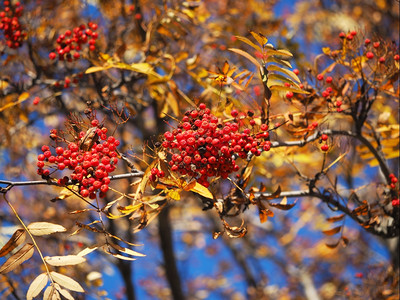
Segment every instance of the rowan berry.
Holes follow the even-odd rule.
[[[325,81],[327,82],[325,83],[331,83],[333,80],[334,79],[330,76],[328,76]]]
[[[318,74],[316,78],[318,79],[316,80],[322,81],[324,77],[324,75],[322,74]]]
[[[327,151],[329,148],[330,147],[326,144],[325,144],[321,146],[321,150],[323,151]]]
[[[328,140],[328,135],[324,134],[321,135],[321,140],[325,141]]]

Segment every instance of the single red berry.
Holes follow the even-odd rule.
[[[39,97],[35,97],[33,101],[34,106],[35,105],[39,104],[40,98]]]
[[[323,151],[327,151],[329,148],[330,147],[326,144],[325,144],[321,146],[321,150]]]
[[[134,17],[136,20],[141,20],[142,19],[142,15],[140,13],[136,13]]]
[[[353,36],[355,36],[357,33],[357,31],[354,30],[349,33]]]
[[[400,59],[400,57],[397,53],[395,56],[394,54],[394,60],[397,61]]]
[[[344,32],[340,32],[339,35],[339,37],[343,39],[344,37],[345,39],[346,35]]]
[[[65,150],[61,147],[57,147],[56,150],[56,152],[58,155],[62,155],[64,151]]]
[[[374,48],[378,48],[380,46],[380,42],[374,42],[373,45]]]
[[[379,63],[385,63],[385,57],[380,57],[379,59]]]
[[[56,53],[52,52],[49,54],[49,59],[54,60],[56,57],[57,56]]]
[[[350,34],[349,33],[346,37],[347,40],[353,40],[354,36]]]
[[[290,99],[294,96],[293,92],[289,91],[286,93],[286,98],[289,99]]]
[[[372,42],[371,41],[370,39],[365,39],[364,43],[366,44],[364,45],[368,45]]]
[[[322,140],[325,141],[328,139],[328,135],[324,134],[322,134],[321,137]]]
[[[231,116],[233,117],[237,117],[238,115],[238,111],[235,109],[234,108],[231,112]]]
[[[333,80],[334,79],[330,76],[328,76],[325,81],[327,82],[325,83],[331,83]]]
[[[399,180],[395,177],[392,177],[391,180],[392,183],[397,183],[398,181]]]
[[[324,75],[322,74],[318,74],[317,76],[317,80],[322,81],[324,77]]]
[[[335,103],[336,107],[340,107],[342,105],[342,101],[341,100],[337,100]]]
[[[293,72],[297,75],[299,75],[299,70],[298,69],[294,69]]]
[[[199,109],[204,110],[206,107],[207,106],[203,103],[200,103],[199,105]]]

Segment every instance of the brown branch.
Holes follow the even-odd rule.
[[[380,168],[384,175],[387,183],[391,183],[390,182],[389,174],[391,173],[387,164],[385,160],[374,146],[363,136],[355,133],[351,131],[339,130],[333,130],[328,129],[324,130],[318,131],[312,135],[303,140],[282,142],[280,141],[273,141],[271,147],[277,148],[280,147],[291,147],[295,146],[302,147],[309,143],[318,139],[322,134],[326,134],[330,136],[340,135],[352,137],[357,139],[367,147],[377,160],[379,164]]]
[[[164,266],[167,278],[174,300],[181,300],[185,299],[184,294],[182,288],[180,276],[179,272],[177,268],[175,256],[173,247],[173,243],[171,223],[169,217],[169,212],[170,208],[168,205],[160,212],[158,219],[159,223],[158,225],[158,229],[160,240],[160,246],[163,254]]]
[[[0,193],[5,193],[9,191],[11,189],[16,186],[20,186],[41,185],[48,185],[61,186],[55,181],[51,181],[49,178],[48,180],[26,181],[14,181],[0,180],[0,184],[4,184],[8,186],[4,187],[6,188],[0,187]],[[144,173],[144,172],[136,170],[137,171],[133,172],[121,174],[109,176],[110,180],[117,180],[129,178],[139,177],[143,177]],[[71,180],[65,185],[72,185],[74,184]]]
[[[333,196],[330,192],[326,190],[322,193],[317,190],[309,191],[311,190],[301,190],[297,191],[289,191],[280,193],[279,198],[287,197],[288,198],[308,197],[312,197],[319,198],[323,202],[346,214],[359,224],[362,225],[367,221],[360,216],[356,214],[349,208],[341,203],[336,199]],[[374,226],[366,227],[362,226],[366,231],[383,238],[391,238],[396,237],[400,235],[398,221],[395,217],[393,220],[393,224],[384,227],[380,224]],[[254,193],[255,199],[260,198],[269,197],[273,195],[270,193]]]

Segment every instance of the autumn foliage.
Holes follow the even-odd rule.
[[[397,299],[399,295],[399,114],[399,3],[394,1],[348,2],[300,1],[290,8],[287,1],[103,1],[2,1],[0,5],[0,133],[1,137],[0,294],[6,299],[82,299],[86,298],[119,299]],[[109,270],[120,275],[109,278]]]

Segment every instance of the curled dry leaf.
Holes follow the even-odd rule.
[[[114,249],[126,254],[133,256],[147,256],[143,254],[132,250],[128,248],[123,247],[117,244],[115,244],[109,241],[109,245],[114,248]]]
[[[58,232],[65,232],[67,229],[61,225],[45,222],[36,222],[29,224],[27,227],[31,234],[37,236],[47,235]]]
[[[49,264],[53,266],[57,266],[74,265],[79,264],[86,261],[86,258],[82,257],[84,256],[72,255],[68,255],[64,256],[54,256],[50,257],[48,256],[44,257],[44,260]]]
[[[10,257],[7,260],[0,268],[0,274],[4,274],[9,272],[13,270],[25,261],[32,257],[32,256],[34,252],[34,245],[30,243],[27,243],[18,251]]]
[[[78,292],[84,292],[84,290],[80,284],[78,282],[71,278],[65,275],[52,271],[50,274],[53,280],[61,286],[62,286],[70,290]]]
[[[323,233],[329,236],[333,235],[339,232],[340,232],[340,231],[342,227],[343,226],[338,226],[336,227],[335,227],[331,229],[322,231],[322,233]]]
[[[9,253],[24,242],[26,237],[26,233],[24,229],[20,229],[16,230],[10,239],[0,250],[0,257],[2,257],[8,254]]]
[[[47,273],[43,273],[39,275],[34,279],[29,287],[28,291],[26,296],[27,300],[30,300],[37,296],[45,287],[47,284],[49,279]]]
[[[60,295],[54,286],[55,285],[51,285],[47,287],[44,293],[43,300],[56,300],[61,299]]]

